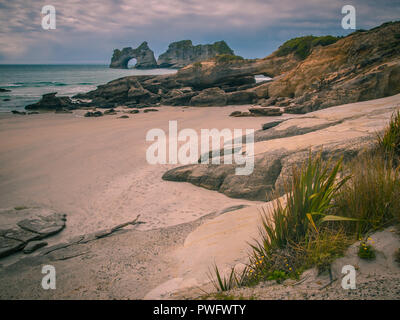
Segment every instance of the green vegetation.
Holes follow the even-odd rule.
[[[225,41],[219,41],[212,44],[212,46],[216,51],[219,55],[220,54],[234,55],[234,54],[233,50],[229,47]]]
[[[381,153],[377,152],[374,155],[367,154],[348,164],[348,168],[352,173],[352,178],[335,197],[335,206],[334,210],[336,214],[340,214],[346,217],[355,218],[358,222],[342,225],[349,234],[353,234],[356,239],[369,232],[377,230],[395,223],[400,217],[400,181],[398,169],[393,169],[393,161],[384,157]]]
[[[383,135],[378,135],[378,144],[381,150],[385,155],[385,156],[392,157],[396,159],[400,156],[400,111],[393,114],[389,125],[384,132]]]
[[[193,46],[191,40],[183,40],[176,42],[172,43],[172,44],[175,48],[180,49],[191,47]]]
[[[28,209],[28,207],[26,206],[17,206],[13,208],[18,211],[21,210]]]
[[[239,287],[243,285],[242,281],[243,281],[247,272],[247,268],[244,269],[241,274],[237,273],[234,268],[231,268],[231,271],[229,277],[221,277],[220,271],[219,270],[217,266],[215,264],[214,269],[214,270],[216,277],[216,279],[213,278],[212,274],[214,273],[210,272],[210,278],[211,282],[217,290],[219,292],[227,291],[232,289],[236,287]]]
[[[370,260],[374,260],[376,256],[375,251],[372,246],[373,245],[368,244],[364,241],[361,241],[360,245],[359,246],[358,255],[361,259]]]
[[[244,59],[243,57],[230,54],[219,54],[214,58],[217,63],[222,64],[226,64],[240,61],[244,61]]]
[[[234,287],[255,285],[261,281],[274,280],[280,283],[287,279],[298,279],[301,273],[308,268],[317,267],[319,272],[330,271],[331,262],[344,255],[349,245],[360,239],[358,254],[360,258],[371,260],[376,257],[372,239],[366,236],[372,232],[400,222],[400,167],[394,159],[399,158],[400,124],[400,113],[396,112],[382,136],[378,136],[376,148],[345,164],[342,159],[323,161],[321,155],[314,156],[310,155],[308,159],[302,166],[293,168],[292,178],[285,183],[286,201],[281,198],[276,200],[272,210],[262,212],[261,239],[251,246],[252,251],[247,268],[239,275],[232,269],[229,279],[222,277],[215,265],[217,280],[213,282],[218,291],[226,291]],[[396,256],[400,260],[400,249]]]
[[[312,48],[319,46],[326,46],[334,43],[341,38],[340,37],[336,37],[328,35],[329,36],[324,36],[318,37],[310,35],[310,36],[299,37],[287,41],[278,48],[277,52],[277,56],[284,56],[294,52],[297,57],[301,59],[305,59],[311,52]]]

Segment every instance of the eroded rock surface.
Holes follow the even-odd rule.
[[[244,198],[252,200],[267,200],[271,198],[268,192],[275,188],[279,190],[285,178],[289,175],[293,165],[299,165],[308,158],[311,146],[313,154],[321,152],[324,158],[344,156],[346,161],[375,146],[376,133],[384,128],[388,123],[393,112],[400,108],[400,94],[391,97],[329,108],[310,113],[306,115],[282,121],[265,130],[260,130],[255,133],[254,156],[254,171],[249,175],[235,175],[236,164],[223,164],[223,158],[221,153],[220,164],[193,164],[175,168],[168,171],[163,175],[163,179],[171,181],[185,181],[204,188],[218,191],[235,198]]]
[[[44,208],[15,208],[13,209],[6,209],[0,210],[0,217],[2,224],[2,228],[0,231],[0,257],[4,257],[26,248],[27,248],[26,253],[32,252],[43,245],[43,242],[37,241],[55,234],[65,228],[66,222],[66,215]]]

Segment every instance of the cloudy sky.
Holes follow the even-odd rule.
[[[0,0],[0,63],[108,63],[114,49],[129,46],[135,47],[146,40],[157,56],[165,50],[170,42],[186,39],[190,39],[196,44],[225,40],[234,50],[236,54],[249,58],[266,56],[277,48],[281,43],[290,38],[303,35],[322,35],[326,34],[345,35],[352,32],[341,28],[341,9],[343,5],[350,4],[356,8],[357,18],[357,28],[367,29],[387,21],[400,19],[400,0],[230,0],[45,0]],[[41,26],[42,15],[41,10],[44,5],[53,5],[56,10],[56,20],[57,26],[55,30],[43,30]]]

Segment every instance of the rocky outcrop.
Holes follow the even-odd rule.
[[[110,68],[124,69],[128,69],[128,63],[131,59],[135,58],[137,62],[133,68],[140,69],[144,69],[157,68],[158,66],[156,60],[154,56],[154,52],[148,46],[147,42],[143,42],[140,46],[133,50],[130,46],[122,49],[123,50],[115,49],[111,61]]]
[[[158,65],[162,68],[166,67],[173,68],[181,68],[193,63],[201,61],[208,60],[218,55],[225,54],[234,55],[233,50],[227,45],[225,41],[219,41],[212,44],[200,45],[193,46],[192,41],[190,40],[181,40],[183,41],[174,42],[170,44],[166,52],[160,55],[158,59]]]
[[[212,105],[240,104],[258,103],[264,107],[274,106],[282,108],[287,113],[304,113],[338,105],[390,96],[400,92],[400,22],[394,22],[363,32],[359,31],[342,38],[330,41],[331,37],[314,38],[306,37],[293,39],[296,46],[288,46],[287,42],[279,49],[264,59],[247,60],[230,54],[219,55],[209,60],[194,63],[182,68],[175,74],[170,75],[126,77],[112,81],[86,94],[76,95],[80,98],[91,99],[96,106],[105,105],[109,108],[121,104],[134,107],[152,106],[160,104],[173,105],[201,105],[205,93],[211,100],[211,94],[215,94]],[[254,76],[260,74],[271,77],[272,81],[256,83]],[[304,53],[301,49],[303,42],[309,45]],[[211,88],[220,88],[225,94],[217,90],[202,92]],[[186,92],[181,91],[184,87]]]
[[[41,110],[48,111],[53,110],[51,111],[62,110],[70,110],[78,108],[82,106],[73,102],[69,97],[56,97],[57,92],[53,92],[53,93],[44,94],[39,102],[29,105],[25,106],[25,109],[30,110]]]
[[[197,95],[191,98],[190,103],[191,106],[217,106],[226,105],[227,99],[225,92],[222,89],[218,88],[210,88],[202,91]]]
[[[321,110],[302,116],[271,123],[262,127],[267,130],[259,130],[255,134],[254,155],[254,170],[250,175],[244,176],[236,175],[235,170],[238,166],[234,164],[224,164],[223,152],[218,153],[221,164],[192,164],[175,168],[166,172],[163,176],[164,180],[173,181],[189,182],[197,186],[217,191],[234,198],[245,198],[251,200],[260,200],[271,199],[270,191],[274,189],[283,191],[282,184],[290,174],[293,165],[299,165],[308,158],[311,145],[313,153],[323,152],[322,156],[326,158],[344,156],[346,161],[375,146],[376,132],[382,130],[387,124],[393,112],[399,109],[400,95],[396,95],[391,97],[365,102],[333,107],[328,110]],[[234,150],[240,154],[244,150]]]
[[[10,217],[11,220],[15,220],[18,217],[27,217],[16,222],[6,223],[9,228],[0,230],[0,258],[4,257],[21,250],[27,246],[26,253],[32,252],[42,246],[43,246],[43,242],[37,241],[55,234],[64,229],[66,222],[66,215],[48,209],[36,208],[14,208],[16,209],[3,210],[1,213],[4,218]]]
[[[291,113],[304,113],[336,105],[379,98],[395,94],[400,92],[400,22],[386,23],[381,26],[368,31],[356,32],[327,46],[315,47],[305,59],[300,61],[296,66],[270,83],[254,89],[260,98],[285,98],[285,111]]]

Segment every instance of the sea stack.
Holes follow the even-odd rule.
[[[110,68],[123,69],[127,69],[129,61],[134,58],[137,62],[134,67],[137,69],[148,69],[157,68],[157,64],[156,60],[154,56],[154,52],[150,49],[147,42],[145,40],[140,46],[133,50],[130,46],[122,49],[123,50],[115,49],[111,61]]]
[[[193,63],[210,59],[218,55],[222,54],[226,54],[233,55],[234,53],[232,49],[227,45],[225,41],[219,41],[212,44],[200,45],[193,46],[192,41],[190,40],[181,40],[183,41],[174,42],[170,44],[166,52],[160,55],[158,61],[159,67],[164,68],[181,68]]]

